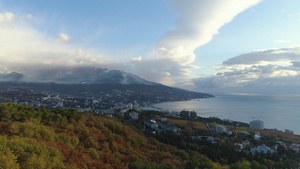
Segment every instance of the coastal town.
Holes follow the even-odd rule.
[[[256,154],[256,153],[260,153],[269,154],[278,153],[277,149],[282,147],[286,150],[292,150],[296,152],[294,153],[299,153],[300,144],[292,143],[288,143],[281,141],[277,140],[274,144],[269,144],[265,143],[266,139],[264,135],[259,132],[264,130],[264,122],[260,120],[254,120],[249,122],[249,125],[243,123],[243,125],[248,127],[241,127],[246,130],[240,130],[238,126],[241,126],[237,123],[235,128],[231,125],[223,125],[219,124],[220,122],[226,124],[233,124],[233,121],[227,119],[223,120],[218,119],[219,121],[218,123],[213,121],[215,118],[207,118],[213,122],[208,122],[205,120],[201,120],[201,122],[205,123],[206,128],[205,130],[210,131],[211,135],[197,135],[191,134],[191,138],[194,139],[206,140],[214,144],[222,144],[223,140],[229,139],[234,141],[234,138],[239,138],[240,142],[234,142],[233,147],[234,151],[241,152]],[[167,117],[161,117],[156,120],[153,119],[144,121],[144,125],[146,126],[155,133],[166,132],[172,132],[176,133],[180,135],[183,129],[171,123],[175,117],[177,119],[197,119],[196,112],[192,111],[182,111],[177,115],[172,114],[169,121]],[[287,130],[283,131],[276,130],[279,132],[290,135],[294,135],[292,130]],[[219,137],[214,137],[214,135],[219,135]],[[191,131],[191,133],[196,133],[195,131]]]
[[[115,109],[125,110],[140,107],[138,106],[149,105],[160,101],[160,97],[153,101],[146,101],[137,97],[132,98],[133,91],[128,90],[124,92],[116,89],[111,91],[106,92],[92,93],[83,93],[79,96],[77,95],[65,94],[50,92],[35,90],[31,88],[21,87],[13,87],[9,88],[4,88],[0,89],[0,102],[7,102],[12,101],[13,103],[25,105],[33,107],[45,108],[52,109],[76,109],[81,112],[87,112],[91,111],[112,113]]]
[[[264,121],[254,119],[248,123],[239,122],[228,119],[224,119],[222,120],[216,117],[205,118],[197,116],[197,112],[183,110],[179,112],[169,112],[149,110],[137,110],[133,108],[126,111],[118,111],[114,113],[107,113],[103,112],[100,114],[112,118],[116,118],[120,117],[145,132],[155,137],[161,138],[162,134],[167,137],[172,136],[179,138],[185,142],[191,141],[192,142],[206,142],[205,144],[218,146],[220,147],[224,146],[231,147],[232,150],[237,153],[252,154],[253,156],[258,155],[265,157],[281,157],[281,155],[285,153],[298,154],[300,149],[300,136],[294,134],[292,130],[285,129],[283,132],[277,129],[265,129],[264,125]],[[299,164],[293,164],[297,166]]]
[[[298,154],[300,149],[300,136],[294,134],[292,130],[286,129],[283,131],[276,129],[265,129],[263,120],[254,119],[248,123],[240,122],[227,119],[220,119],[216,117],[212,117],[206,118],[198,116],[197,112],[184,110],[177,112],[173,111],[155,110],[144,110],[143,106],[153,104],[160,101],[161,98],[157,98],[154,102],[146,102],[138,98],[130,97],[133,91],[129,91],[124,92],[117,90],[107,93],[102,93],[98,95],[87,93],[80,96],[75,96],[38,91],[27,88],[8,88],[0,90],[1,97],[0,101],[10,103],[20,104],[32,107],[46,108],[51,109],[75,109],[80,112],[91,113],[97,116],[104,116],[108,118],[112,118],[121,119],[135,126],[146,134],[151,136],[161,141],[167,140],[173,137],[184,142],[199,143],[204,144],[209,147],[226,147],[236,153],[242,153],[246,156],[250,154],[255,157],[258,155],[267,158],[274,158],[282,160],[284,154]],[[206,155],[212,159],[213,156]],[[296,166],[300,164],[292,164]]]

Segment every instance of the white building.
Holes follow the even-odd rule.
[[[264,129],[264,122],[260,120],[252,120],[254,121],[250,121],[250,128],[255,129]]]
[[[173,125],[162,122],[157,122],[158,127],[164,131],[172,131],[176,133],[181,131],[181,129]]]
[[[227,131],[225,130],[227,130],[225,126],[219,125],[218,124],[215,128],[216,132],[220,133],[225,132]]]
[[[242,141],[243,148],[246,148],[247,145],[251,146],[250,145],[250,141],[246,140],[247,141]]]
[[[63,105],[63,101],[58,101],[57,106],[57,107],[61,107],[62,109]]]
[[[93,100],[92,103],[94,104],[98,104],[100,102],[97,100]]]
[[[259,132],[255,132],[254,137],[255,140],[260,140],[261,138],[261,136]]]
[[[234,151],[241,152],[242,148],[243,150],[243,145],[239,143],[234,143]]]
[[[129,117],[130,115],[131,119],[136,120],[138,120],[138,113],[134,112],[131,112],[130,114],[129,112]]]
[[[147,126],[152,128],[153,129],[157,128],[158,127],[156,121],[154,120],[149,120],[151,121],[146,121],[143,123]]]
[[[269,152],[271,153],[271,154],[276,152],[276,150],[270,148],[265,145],[260,145],[262,146],[258,146],[255,148],[251,148],[250,150],[253,154],[258,153],[265,153],[265,154]]]

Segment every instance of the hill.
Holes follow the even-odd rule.
[[[8,104],[2,103],[0,106],[0,146],[0,168],[73,168],[134,168],[188,168],[196,163],[199,167],[214,168],[222,168],[220,164],[212,162],[210,159],[194,151],[190,152],[186,152],[170,145],[162,143],[151,137],[147,137],[139,130],[132,125],[128,124],[116,119],[107,118],[107,117],[81,113],[74,110],[50,110],[35,108],[14,104]]]

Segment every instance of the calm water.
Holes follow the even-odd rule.
[[[171,102],[167,102],[154,105],[156,107],[166,110],[180,111],[184,109],[187,110],[193,110],[197,112],[198,116],[209,117],[218,117],[222,119],[228,119],[250,123],[248,122],[252,120],[251,116],[257,119],[263,120],[265,124],[265,128],[276,128],[281,130],[288,129],[293,130],[295,134],[300,134],[300,95],[216,95],[215,98],[202,99],[198,99],[189,101]]]

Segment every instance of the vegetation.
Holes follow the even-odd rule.
[[[162,169],[181,168],[192,169],[196,168],[229,169],[250,168],[265,169],[267,165],[274,166],[273,161],[266,158],[249,158],[244,154],[238,154],[234,153],[231,147],[213,145],[205,141],[193,142],[184,136],[189,130],[189,125],[183,129],[183,137],[179,137],[175,134],[169,133],[154,134],[147,132],[143,133],[137,124],[128,122],[120,117],[117,119],[85,113],[81,113],[71,109],[59,110],[47,110],[9,103],[0,103],[0,168],[19,168],[23,169],[38,168],[73,168],[118,168],[141,169]]]

